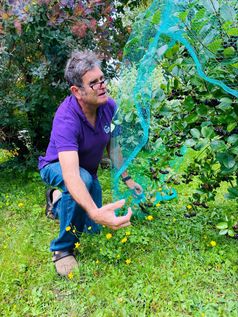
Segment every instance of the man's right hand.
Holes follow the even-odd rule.
[[[125,199],[117,201],[116,202],[107,204],[100,208],[89,213],[90,218],[99,224],[104,225],[114,230],[117,230],[123,227],[127,227],[127,226],[131,225],[130,219],[132,215],[132,211],[130,207],[128,209],[128,213],[124,216],[118,216],[118,218],[115,214],[115,210],[122,207],[125,203]]]

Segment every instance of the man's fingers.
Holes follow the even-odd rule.
[[[111,203],[107,205],[106,206],[113,209],[114,210],[122,207],[125,203],[125,199],[121,199],[123,200],[119,200],[113,203]]]
[[[131,222],[128,222],[124,223],[118,226],[115,226],[111,227],[111,229],[116,230],[118,230],[124,227],[130,226],[131,224]]]
[[[126,223],[130,222],[130,219],[132,215],[132,210],[129,206],[127,214],[124,216],[117,217],[117,218],[116,221],[117,219],[116,227],[118,227]]]

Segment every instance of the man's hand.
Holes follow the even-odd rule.
[[[115,214],[115,210],[122,207],[125,203],[125,199],[117,201],[116,202],[107,204],[100,208],[89,213],[90,218],[99,224],[104,225],[114,230],[117,230],[123,227],[127,227],[127,226],[131,225],[130,220],[130,219],[132,215],[132,211],[130,207],[128,209],[128,213],[124,216],[118,216],[118,218]]]
[[[141,185],[135,182],[133,181],[135,180],[130,179],[125,182],[128,187],[129,188],[134,191],[135,195],[141,195],[143,193],[143,189],[142,189]]]

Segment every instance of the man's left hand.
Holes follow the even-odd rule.
[[[127,187],[134,191],[135,194],[137,195],[141,195],[143,192],[143,190],[140,184],[136,183],[133,179],[130,179],[128,180],[124,183],[128,186]]]

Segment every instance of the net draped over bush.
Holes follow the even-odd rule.
[[[237,13],[238,15],[237,1],[202,0],[182,1],[159,1],[155,0],[148,9],[138,17],[124,51],[123,65],[119,82],[118,109],[112,126],[113,140],[112,152],[115,162],[112,177],[115,197],[131,196],[132,192],[127,192],[120,185],[119,179],[124,170],[128,168],[134,170],[134,175],[147,192],[153,180],[156,188],[160,188],[161,194],[157,193],[153,202],[170,199],[170,196],[176,196],[172,186],[168,187],[168,183],[173,182],[186,150],[189,146],[203,153],[195,159],[182,177],[182,181],[189,183],[194,176],[200,176],[201,184],[193,196],[193,203],[197,206],[206,206],[207,201],[214,199],[217,189],[224,180],[230,182],[228,198],[238,198],[237,178],[238,174],[238,110],[237,105],[238,89],[238,56],[237,52],[238,40]],[[137,156],[142,149],[150,153],[148,162],[143,162]],[[122,167],[119,162],[120,150],[124,159]],[[137,197],[134,201],[138,203],[145,197]]]

